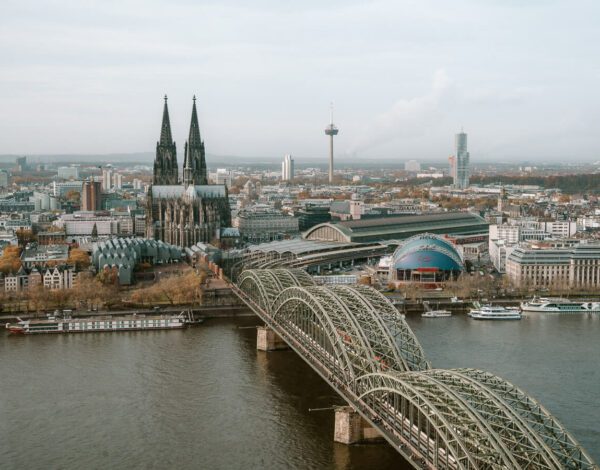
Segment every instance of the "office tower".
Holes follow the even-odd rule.
[[[103,168],[102,171],[102,190],[104,191],[108,191],[111,189],[112,185],[112,169],[110,168]]]
[[[0,188],[4,188],[8,186],[9,181],[9,177],[7,172],[2,170],[0,170]]]
[[[469,187],[469,164],[470,156],[467,150],[467,134],[461,131],[460,133],[456,134],[455,140],[456,146],[455,164],[454,185],[456,188],[465,189]]]
[[[27,160],[26,157],[17,157],[16,160],[16,170],[22,172],[24,172],[28,170]]]
[[[101,183],[89,180],[83,182],[82,191],[82,198],[81,209],[84,211],[96,211],[101,210]]]
[[[332,184],[333,180],[334,156],[333,137],[338,134],[339,130],[333,123],[333,103],[331,106],[330,120],[330,124],[326,128],[324,133],[330,137],[330,146],[329,165],[329,169],[328,178],[329,184]]]
[[[282,181],[292,181],[294,177],[294,161],[289,154],[286,154],[282,162],[282,178],[281,176]]]
[[[114,173],[113,178],[113,187],[116,189],[122,189],[122,175],[119,173]]]

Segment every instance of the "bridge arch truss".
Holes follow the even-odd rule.
[[[244,270],[235,288],[242,298],[294,349],[402,454],[423,467],[457,469],[598,469],[590,457],[560,423],[536,401],[514,385],[490,373],[474,369],[432,369],[419,343],[409,326],[388,299],[376,290],[363,286],[317,286],[307,273],[299,269]]]

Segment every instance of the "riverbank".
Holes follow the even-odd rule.
[[[130,309],[114,311],[105,310],[99,311],[73,311],[69,314],[73,317],[79,317],[84,318],[96,316],[118,316],[138,314],[156,315],[159,314],[177,314],[183,311],[191,311],[195,319],[227,318],[234,317],[252,316],[255,314],[244,305],[220,305],[218,306],[205,306],[201,307],[193,306],[181,306],[165,308],[159,310],[149,309]],[[23,320],[41,318],[46,318],[46,313],[30,313],[28,314],[20,314],[0,315],[0,325],[17,322],[19,318]]]

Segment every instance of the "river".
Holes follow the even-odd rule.
[[[17,469],[141,468],[148,469],[315,469],[410,468],[387,444],[346,446],[332,442],[333,411],[307,411],[311,408],[327,408],[342,402],[316,374],[291,351],[259,352],[255,349],[255,329],[245,328],[260,323],[253,317],[207,320],[203,325],[183,331],[171,331],[13,337],[0,335],[0,468]],[[600,316],[572,315],[531,315],[519,322],[477,322],[462,316],[427,320],[417,316],[408,318],[434,367],[479,367],[495,373],[524,388],[553,412],[596,459],[600,461],[600,381],[599,362]]]

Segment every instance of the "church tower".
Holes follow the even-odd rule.
[[[207,171],[204,144],[201,140],[195,101],[194,97],[189,137],[185,145],[184,162],[181,181],[179,180],[175,144],[172,139],[166,96],[165,101],[160,140],[157,144],[153,184],[148,186],[146,202],[146,237],[183,247],[188,247],[200,242],[206,243],[219,238],[221,229],[231,226],[231,213],[226,185],[207,185]]]
[[[154,163],[153,184],[158,185],[174,185],[178,184],[178,168],[175,141],[173,143],[167,103],[167,97],[165,94],[164,101],[165,99],[160,139],[157,143],[156,151],[156,155]]]
[[[189,136],[185,146],[184,168],[191,168],[192,176],[192,181],[194,185],[204,185],[208,184],[206,161],[205,160],[205,151],[204,144],[201,140],[196,107],[196,98],[194,95],[193,100],[193,105]]]

